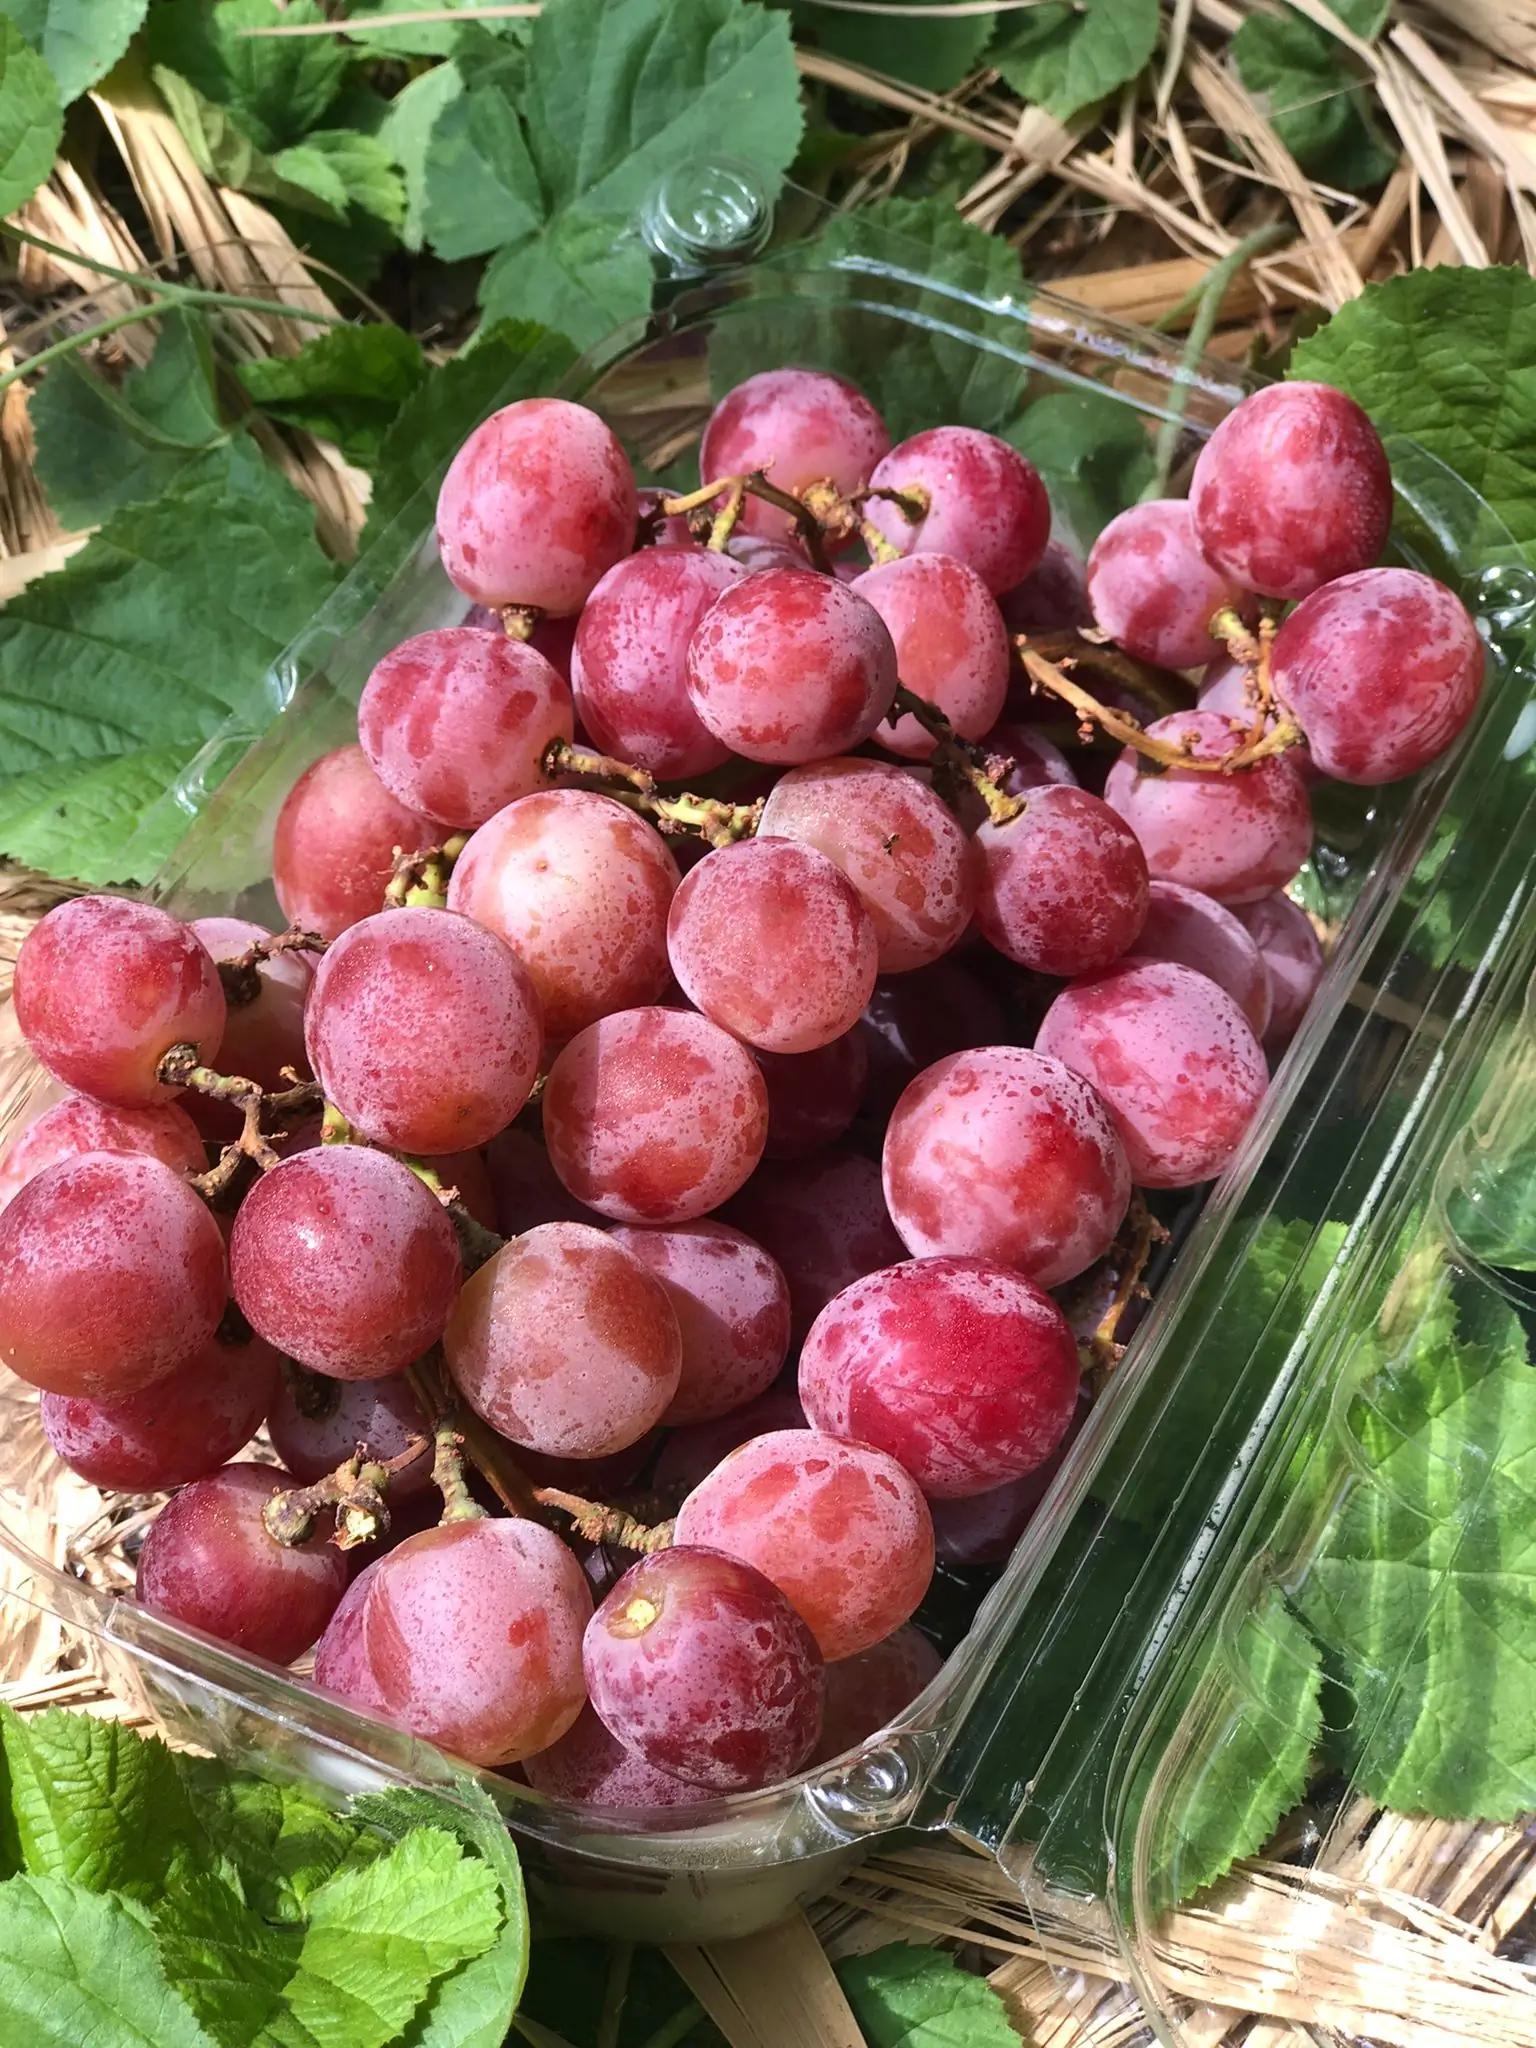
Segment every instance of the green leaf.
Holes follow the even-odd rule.
[[[178,1759],[187,1794],[208,1841],[236,1880],[247,1902],[264,1920],[292,1924],[302,1921],[310,1895],[358,1853],[359,1845],[373,1840],[300,1787],[233,1771],[218,1759],[183,1756]]]
[[[337,442],[349,460],[371,468],[383,439],[403,406],[427,375],[421,347],[411,335],[390,324],[333,328],[305,345],[297,355],[260,358],[237,366],[240,380],[256,404],[274,418]]]
[[[210,180],[340,222],[345,215],[348,194],[338,174],[321,154],[296,147],[282,152],[286,170],[277,169],[277,160],[258,147],[230,111],[206,97],[186,79],[165,66],[155,66],[152,77],[199,168]]]
[[[392,102],[379,137],[402,172],[406,198],[401,238],[407,248],[416,251],[422,247],[427,193],[427,163],[435,127],[451,102],[462,98],[465,89],[459,72],[453,64],[439,64],[410,81]]]
[[[521,95],[490,78],[468,88],[454,67],[461,91],[445,92],[427,139],[422,171],[421,227],[424,238],[445,261],[481,255],[533,233],[544,220],[543,196],[516,107]]]
[[[1039,470],[1056,512],[1084,551],[1091,546],[1110,519],[1137,502],[1156,472],[1155,457],[1143,417],[1132,403],[1117,400],[1107,392],[1076,391],[1047,394],[1033,403],[1004,434]]]
[[[404,224],[407,188],[384,140],[356,130],[327,129],[312,131],[300,145],[281,151],[271,160],[278,175],[293,178],[294,160],[303,159],[306,174],[297,181],[326,176],[325,193],[337,192],[337,210],[344,215],[349,205],[396,231]]]
[[[649,250],[629,231],[633,225],[625,216],[570,214],[560,216],[550,228],[492,258],[480,286],[480,303],[488,321],[513,317],[526,305],[537,305],[543,319],[582,347],[597,343],[623,322],[645,316],[650,306],[654,279]]]
[[[18,1876],[0,1885],[0,2039],[34,2048],[215,2048],[211,2038],[165,1978],[150,1934],[122,1901],[53,1879]]]
[[[1396,164],[1397,152],[1386,142],[1372,111],[1371,97],[1352,71],[1350,55],[1335,37],[1293,10],[1275,14],[1254,14],[1244,19],[1230,47],[1243,82],[1269,115],[1278,135],[1303,169],[1323,182],[1351,191],[1366,190],[1384,181]]]
[[[55,78],[63,104],[69,104],[99,80],[116,64],[144,19],[149,0],[7,0],[4,11],[39,52]]]
[[[219,0],[211,8],[205,0],[158,0],[149,17],[145,44],[149,60],[182,76],[206,99],[228,110],[258,148],[269,153],[299,140],[320,123],[342,86],[352,56],[343,38],[332,36],[298,37],[248,36],[243,29],[319,22],[327,18],[315,0]]]
[[[175,1881],[154,1912],[154,1935],[165,1974],[211,2036],[224,2048],[246,2048],[283,2010],[285,1989],[298,1958],[300,1937],[294,1929],[273,1927],[250,1908],[230,1885],[204,1871]]]
[[[1009,2021],[1001,1997],[984,1979],[962,1968],[952,1953],[899,1941],[841,1962],[836,1973],[870,2048],[1018,2048],[1020,2037]]]
[[[63,122],[59,88],[50,69],[8,16],[0,13],[0,216],[8,215],[24,204],[50,173],[62,135]]]
[[[988,60],[1026,101],[1038,102],[1062,121],[1138,76],[1153,54],[1159,26],[1158,0],[1047,0],[1005,16]]]
[[[975,68],[992,36],[997,17],[989,13],[922,16],[906,22],[894,8],[878,16],[835,12],[814,4],[814,0],[800,0],[791,10],[798,30],[810,30],[818,46],[845,59],[936,92],[948,92]]]
[[[400,0],[354,0],[344,9],[352,41],[370,51],[399,56],[451,56],[459,44],[461,24],[453,22],[419,22],[374,29],[365,26],[371,16],[392,16],[411,11],[401,7]],[[493,19],[482,25],[488,34],[515,37],[526,33],[526,24],[522,21]],[[457,0],[457,11],[466,13],[497,4],[497,0]]]

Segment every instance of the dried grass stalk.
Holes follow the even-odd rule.
[[[667,1947],[666,1954],[695,1997],[735,2048],[864,2048],[864,2039],[818,1939],[804,1915],[798,1913],[775,1928],[735,1941]]]

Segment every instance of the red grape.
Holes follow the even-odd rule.
[[[813,1761],[826,1762],[846,1755],[902,1714],[940,1671],[944,1661],[937,1649],[913,1626],[906,1624],[863,1652],[828,1666],[822,1732]]]
[[[217,967],[190,927],[150,904],[103,896],[83,896],[56,905],[27,935],[16,961],[13,996],[17,1023],[29,1047],[45,1068],[68,1087],[121,1107],[138,1108],[165,1102],[179,1091],[157,1079],[157,1064],[174,1045],[191,1043],[204,1063],[212,1063],[225,1030],[226,1004]]]
[[[1309,799],[1298,771],[1281,755],[1229,773],[1143,766],[1142,758],[1128,747],[1110,770],[1104,796],[1139,838],[1151,877],[1180,883],[1230,905],[1253,901],[1286,886],[1310,852],[1312,831]],[[1218,714],[1194,709],[1159,719],[1146,729],[1156,740],[1187,744],[1195,757],[1211,761],[1229,755],[1243,742],[1243,728]]]
[[[1148,917],[1135,947],[1139,956],[1176,962],[1207,975],[1233,998],[1258,1038],[1262,1039],[1268,1027],[1271,1002],[1269,978],[1260,950],[1240,919],[1240,915],[1197,891],[1172,882],[1153,882]]]
[[[1338,579],[1306,598],[1282,625],[1273,646],[1272,673],[1275,692],[1304,732],[1313,761],[1323,774],[1353,784],[1375,786],[1413,774],[1443,754],[1471,719],[1481,695],[1485,655],[1473,619],[1453,592],[1430,577],[1406,569],[1376,568]]]
[[[378,780],[360,746],[346,746],[320,758],[298,779],[282,805],[274,830],[272,858],[274,888],[283,911],[292,924],[331,938],[382,906],[398,852],[418,852],[439,842],[442,827],[401,804]]]
[[[809,1429],[761,1435],[733,1452],[685,1499],[677,1521],[677,1542],[719,1549],[754,1566],[777,1585],[810,1628],[828,1662],[867,1649],[908,1619],[929,1587],[934,1559],[931,1515],[917,1485],[897,1462],[870,1445],[846,1442]]]
[[[869,1067],[868,1035],[860,1025],[822,1047],[804,1054],[758,1053],[757,1058],[768,1093],[768,1129],[764,1155],[772,1159],[798,1158],[824,1148],[843,1135],[856,1117],[862,1100]]]
[[[378,778],[402,803],[448,827],[474,827],[545,781],[541,758],[549,741],[573,737],[571,692],[550,663],[533,646],[507,638],[503,633],[458,626],[415,635],[391,651],[373,669],[358,706],[359,740]]]
[[[891,632],[901,681],[911,691],[936,706],[963,737],[979,741],[1002,713],[1009,676],[1009,645],[1001,615],[983,579],[965,563],[937,553],[923,551],[871,568],[859,576],[851,586],[875,607]],[[888,751],[908,759],[928,760],[937,742],[914,715],[908,713],[876,730],[875,739]]]
[[[216,1471],[248,1443],[261,1423],[278,1378],[278,1356],[259,1339],[227,1343],[216,1333],[188,1363],[136,1393],[99,1399],[44,1392],[39,1405],[43,1430],[56,1453],[76,1474],[102,1489],[149,1493],[178,1486]]]
[[[281,1351],[318,1372],[340,1379],[379,1379],[399,1371],[422,1355],[441,1335],[460,1283],[461,1265],[452,1222],[428,1189],[399,1161],[363,1147],[345,1144],[297,1153],[266,1173],[246,1195],[236,1216],[230,1254],[235,1299],[255,1330]]]
[[[25,1381],[46,1391],[104,1399],[134,1394],[185,1365],[206,1347],[227,1306],[224,1242],[213,1217],[194,1191],[161,1161],[140,1153],[96,1152],[64,1159],[32,1178],[0,1215],[0,1358]]]
[[[289,1547],[278,1543],[263,1527],[262,1511],[274,1492],[290,1484],[290,1475],[266,1464],[234,1463],[183,1488],[165,1504],[147,1533],[137,1563],[136,1598],[149,1610],[278,1664],[290,1663],[318,1640],[346,1590],[349,1572],[347,1556],[328,1542],[328,1531],[319,1524],[303,1543]]]
[[[1323,584],[1374,563],[1385,544],[1392,521],[1392,479],[1382,441],[1362,408],[1342,392],[1318,383],[1296,382],[1270,386],[1247,397],[1218,425],[1197,459],[1190,487],[1190,509],[1199,545],[1208,559],[1240,586],[1279,599],[1301,599]]]
[[[875,497],[865,506],[867,519],[902,555],[923,552],[955,557],[976,571],[993,594],[1011,590],[1039,564],[1049,537],[1051,512],[1045,489],[1034,467],[1008,443],[990,434],[964,427],[938,425],[908,438],[880,461],[870,477],[872,487],[927,494],[928,509],[914,524],[896,504]]]
[[[799,763],[845,752],[871,737],[891,709],[897,685],[896,651],[884,622],[865,598],[840,582],[811,571],[783,569],[754,573],[725,592],[703,617],[688,646],[688,694],[703,725],[733,752],[762,763]]]
[[[907,1085],[917,1074],[953,1052],[1007,1043],[1011,1036],[1005,1014],[989,986],[953,956],[918,972],[878,982],[862,1023],[870,1052],[870,1077],[865,1100],[878,1117],[887,1117]]]
[[[382,1715],[388,1712],[368,1666],[362,1640],[362,1613],[379,1560],[375,1559],[354,1576],[316,1645],[313,1666],[313,1684],[340,1697],[361,1713]]]
[[[1202,676],[1198,704],[1199,710],[1222,714],[1246,735],[1253,732],[1257,723],[1256,708],[1249,684],[1250,669],[1234,657],[1225,656],[1208,664]],[[1319,773],[1304,742],[1296,742],[1287,748],[1285,757],[1295,767],[1306,784],[1319,779]],[[1263,730],[1271,731],[1281,715],[1277,707],[1263,719]]]
[[[823,1658],[808,1627],[777,1585],[751,1565],[712,1549],[681,1545],[641,1559],[625,1573],[596,1610],[584,1636],[583,1664],[592,1705],[612,1735],[653,1768],[718,1791],[753,1790],[793,1774],[813,1749],[820,1732],[825,1681]]]
[[[435,1171],[444,1188],[453,1189],[460,1204],[474,1220],[489,1230],[498,1230],[498,1216],[495,1192],[483,1152],[478,1148],[467,1148],[443,1154],[428,1155],[423,1162]]]
[[[287,1378],[279,1376],[266,1412],[267,1428],[274,1449],[296,1479],[306,1485],[329,1473],[364,1445],[370,1458],[383,1464],[403,1454],[415,1440],[421,1442],[420,1454],[391,1474],[386,1495],[390,1505],[426,1492],[430,1486],[432,1453],[430,1424],[406,1378],[402,1376],[349,1382],[326,1378],[308,1381],[300,1399]]]
[[[1261,1048],[1235,1002],[1207,976],[1173,963],[1134,958],[1070,985],[1053,1001],[1037,1036],[1037,1050],[1079,1072],[1101,1094],[1120,1132],[1136,1183],[1154,1187],[1184,1187],[1212,1179],[1229,1164],[1262,1100],[1269,1079]]]
[[[793,1340],[800,1339],[828,1300],[856,1278],[900,1260],[906,1253],[885,1206],[879,1167],[859,1154],[830,1152],[806,1160],[769,1164],[759,1168],[722,1217],[764,1247],[783,1270],[790,1290]]]
[[[840,378],[815,370],[792,367],[758,373],[727,393],[710,416],[700,446],[701,483],[765,468],[776,488],[797,495],[812,483],[829,481],[845,496],[863,485],[891,443],[879,413],[856,387]],[[742,507],[739,531],[781,539],[794,529],[792,516],[765,501],[748,496]]]
[[[1078,777],[1060,748],[1042,733],[1022,723],[1008,721],[997,724],[981,741],[988,754],[1005,756],[1014,764],[1003,777],[1001,785],[1008,793],[1019,794],[1028,789],[1051,785],[1077,786]]]
[[[493,1225],[503,1237],[513,1237],[542,1222],[595,1222],[597,1213],[571,1195],[561,1182],[540,1137],[514,1126],[499,1134],[488,1147],[486,1155],[495,1204]]]
[[[646,1266],[599,1230],[578,1223],[539,1225],[508,1244],[466,1282],[443,1339],[452,1377],[475,1411],[512,1442],[549,1455],[590,1459],[606,1456],[638,1441],[661,1419],[679,1388],[682,1338],[667,1290]]]
[[[890,1213],[909,1250],[917,1254],[971,1254],[1016,1268],[1042,1286],[1055,1286],[1083,1271],[1109,1250],[1129,1203],[1132,1175],[1108,1110],[1092,1087],[1059,1062],[1022,1048],[999,1046],[952,1054],[918,1076],[901,1096],[886,1133],[883,1182]]]
[[[1148,911],[1148,864],[1135,834],[1107,803],[1082,789],[1049,784],[1033,791],[1023,814],[1005,823],[985,822],[975,834],[980,862],[975,922],[988,941],[1008,957],[1034,971],[1065,977],[1108,965],[1134,945]]]
[[[1324,965],[1322,947],[1306,913],[1288,897],[1279,893],[1241,907],[1235,912],[1255,942],[1264,964],[1271,998],[1266,1034],[1271,1042],[1284,1044],[1298,1027],[1321,981]]]
[[[222,1072],[250,1079],[264,1089],[277,1093],[290,1085],[282,1071],[290,1066],[302,1077],[310,1073],[304,1043],[304,1012],[314,973],[313,957],[297,949],[280,952],[259,963],[255,970],[257,993],[249,1002],[230,1001],[217,1061]],[[216,963],[234,962],[252,946],[275,936],[265,926],[231,916],[194,919],[190,927]],[[242,1119],[236,1106],[189,1091],[181,1101],[198,1126],[212,1140],[228,1140],[238,1134]]]
[[[547,1037],[558,1045],[604,1015],[655,1000],[667,986],[666,917],[678,880],[677,866],[660,835],[621,804],[594,792],[563,789],[535,794],[510,805],[475,832],[456,864],[448,889],[448,907],[465,913],[506,941],[528,969],[538,994]]]
[[[546,1748],[573,1724],[585,1701],[580,1638],[592,1611],[586,1580],[574,1556],[552,1532],[520,1518],[457,1521],[413,1536],[379,1560],[362,1607],[361,1634],[365,1665],[388,1712],[416,1732],[480,1766],[506,1764]]]
[[[646,1265],[662,1282],[678,1319],[682,1342],[682,1371],[678,1389],[662,1420],[671,1427],[721,1418],[767,1390],[783,1365],[789,1345],[789,1292],[777,1262],[742,1233],[718,1222],[699,1222],[668,1229],[615,1228],[609,1237]]]
[[[562,1051],[550,1071],[542,1106],[545,1139],[555,1171],[573,1195],[601,1214],[629,1222],[678,1224],[706,1214],[742,1186],[762,1156],[768,1117],[767,1091],[750,1053],[708,1018],[682,1010],[650,1008],[625,1011],[586,1028]]]
[[[636,485],[624,452],[608,426],[589,409],[558,398],[521,399],[493,414],[471,433],[456,455],[443,482],[437,504],[437,533],[444,568],[453,583],[475,602],[494,608],[520,604],[558,615],[576,614],[601,575],[633,547],[638,515]]]
[[[1096,623],[1130,655],[1166,668],[1183,669],[1212,660],[1221,650],[1209,627],[1214,613],[1228,606],[1249,610],[1242,586],[1210,565],[1196,542],[1187,502],[1163,499],[1135,505],[1109,522],[1092,549],[1088,564],[1088,590]]]
[[[613,1809],[648,1809],[697,1804],[712,1796],[698,1784],[688,1784],[652,1767],[615,1740],[589,1705],[569,1730],[553,1745],[526,1760],[526,1775],[531,1786],[547,1798]]]
[[[763,1050],[801,1054],[826,1045],[854,1027],[872,991],[877,971],[876,927],[851,881],[820,852],[790,839],[762,836],[713,851],[682,880],[668,918],[668,949],[674,973],[688,998],[717,1024]]]
[[[779,540],[752,533],[737,532],[728,540],[726,551],[731,559],[753,574],[775,568],[805,569],[806,561],[804,551],[789,540]],[[836,572],[843,581],[853,580],[851,576],[843,573],[846,567],[855,577],[859,571],[853,564],[838,563]]]
[[[687,692],[687,651],[694,629],[719,596],[747,576],[747,570],[724,554],[697,547],[653,547],[629,556],[606,573],[583,608],[574,646],[573,685],[581,725],[598,748],[648,770],[664,780],[700,776],[729,760],[729,750],[702,724]]]
[[[1064,1438],[1050,1457],[1032,1472],[990,1491],[958,1499],[932,1502],[937,1555],[946,1562],[964,1567],[1005,1563],[1036,1512],[1086,1420],[1091,1405],[1085,1389],[1080,1394]]]
[[[690,1492],[732,1451],[752,1439],[773,1431],[807,1428],[807,1421],[796,1391],[782,1382],[777,1382],[763,1394],[714,1421],[683,1426],[668,1433],[658,1455],[651,1481],[658,1491],[680,1498]]]
[[[976,862],[970,842],[948,807],[915,775],[890,763],[840,757],[801,767],[782,776],[768,797],[759,833],[799,841],[834,863],[851,881],[875,926],[880,973],[900,973],[929,964],[955,945],[968,925],[975,898]]]
[[[34,1177],[57,1162],[89,1152],[116,1151],[139,1152],[158,1159],[177,1173],[201,1173],[207,1163],[203,1143],[195,1124],[179,1102],[136,1109],[115,1108],[83,1095],[69,1095],[51,1106],[13,1140],[0,1163],[0,1211]]]
[[[1086,567],[1077,554],[1061,540],[1050,540],[1036,566],[1018,583],[998,597],[999,607],[1009,632],[1046,633],[1092,624],[1093,615],[1087,592]]]

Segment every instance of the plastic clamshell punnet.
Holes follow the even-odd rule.
[[[1452,756],[1413,782],[1373,792],[1331,791],[1299,893],[1336,934],[1326,979],[1237,1161],[1202,1204],[1121,1364],[958,1651],[896,1727],[784,1787],[668,1811],[664,1825],[551,1803],[497,1775],[478,1778],[506,1810],[534,1886],[572,1920],[643,1939],[710,1939],[745,1934],[830,1889],[859,1858],[907,1833],[948,1830],[996,1852],[1028,1900],[1106,1898],[1158,2000],[1154,1927],[1175,1797],[1178,1756],[1221,1738],[1221,1706],[1205,1697],[1160,1716],[1164,1670],[1250,1583],[1308,1416],[1337,1414],[1342,1364],[1387,1227],[1388,1205],[1465,1056],[1501,958],[1530,939],[1520,849],[1536,787],[1523,646],[1536,618],[1536,585],[1486,505],[1415,446],[1393,444],[1397,555],[1461,589],[1490,643],[1490,682],[1476,729]],[[718,166],[691,202],[670,185],[643,228],[673,272],[659,311],[583,357],[559,388],[604,412],[647,479],[689,459],[715,396],[748,373],[787,362],[820,364],[858,379],[860,365],[903,365],[894,432],[940,417],[958,391],[974,424],[1002,427],[1042,396],[1090,392],[1186,458],[1246,388],[1223,368],[1185,367],[1160,337],[1102,324],[1048,293],[999,292],[993,276],[939,283],[924,274],[924,250],[835,221],[745,266],[708,270],[709,258],[762,238],[761,208]],[[174,793],[190,824],[153,893],[180,913],[278,917],[269,882],[270,830],[284,795],[311,760],[355,736],[354,703],[374,662],[407,635],[459,620],[465,609],[435,559],[432,483],[378,540],[271,675],[271,729],[220,737]],[[115,1678],[172,1737],[311,1782],[338,1801],[381,1783],[412,1782],[451,1798],[469,1774],[429,1746],[355,1715],[294,1679],[82,1584],[0,1529],[16,1594],[95,1639]],[[13,1055],[5,1089],[5,1126],[36,1112],[38,1076]],[[1252,1288],[1256,1259],[1274,1312],[1233,1332],[1223,1308]],[[1132,1823],[1124,1791],[1149,1760],[1162,1774]],[[1328,1222],[1345,1232],[1321,1275],[1308,1262]],[[795,197],[781,207],[809,220],[815,203]]]

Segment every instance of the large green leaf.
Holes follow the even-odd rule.
[[[1372,111],[1370,92],[1352,75],[1350,55],[1334,36],[1288,7],[1278,13],[1256,13],[1244,19],[1232,43],[1232,54],[1244,83],[1266,109],[1279,136],[1302,167],[1319,180],[1347,190],[1364,190],[1381,182],[1393,169],[1398,155],[1384,137]],[[1371,36],[1378,30],[1385,7],[1372,5],[1371,18],[1358,24],[1358,33]]]
[[[61,100],[67,105],[103,77],[123,54],[146,15],[148,0],[6,0],[4,11],[43,57],[57,82]]]
[[[988,59],[1021,96],[1064,120],[1139,76],[1155,49],[1160,18],[1158,0],[1042,0],[1005,16]]]
[[[62,113],[59,88],[49,67],[7,15],[0,12],[0,217],[17,210],[49,175],[62,135]]]
[[[359,1830],[298,1785],[238,1773],[218,1759],[183,1756],[178,1759],[182,1780],[211,1850],[252,1908],[268,1921],[294,1925],[303,1919],[310,1895],[345,1864],[359,1855]]]
[[[176,1874],[155,1906],[154,1933],[162,1965],[172,1984],[221,2048],[249,2048],[265,2027],[282,2013],[285,1991],[298,1959],[301,1937],[297,1929],[271,1925],[252,1909],[230,1884],[203,1869]]]
[[[32,2048],[214,2048],[214,2042],[166,1979],[149,1932],[122,1901],[53,1879],[17,1876],[0,1885],[0,2040]]]
[[[1055,508],[1081,549],[1089,549],[1109,520],[1136,503],[1155,474],[1156,463],[1143,418],[1134,405],[1096,391],[1061,391],[1039,397],[1006,432],[1006,437],[1038,468]]]
[[[196,163],[205,176],[229,187],[338,222],[346,216],[347,192],[343,180],[322,153],[296,145],[273,155],[258,146],[233,114],[171,68],[157,64],[152,77]]]
[[[837,1975],[869,2048],[1017,2048],[1020,2037],[1008,2019],[1001,1997],[982,1977],[963,1968],[951,1952],[896,1941],[838,1965]]]
[[[412,335],[387,323],[335,328],[307,343],[296,355],[266,357],[238,365],[238,374],[248,394],[269,416],[335,441],[350,460],[371,468],[386,434],[427,374],[421,348]]]
[[[575,213],[560,216],[550,227],[493,257],[481,282],[480,299],[487,321],[517,317],[526,306],[537,306],[544,321],[583,347],[597,343],[625,321],[644,313],[650,302],[654,276],[650,255],[623,216]]]
[[[989,13],[925,14],[904,20],[900,8],[913,0],[894,0],[890,9],[873,16],[821,7],[816,0],[799,0],[792,10],[798,29],[810,32],[818,46],[845,59],[936,92],[947,92],[976,67],[991,38],[997,17]]]
[[[150,61],[183,76],[203,97],[228,110],[259,149],[269,152],[298,141],[319,124],[341,89],[352,56],[344,39],[337,36],[291,37],[246,35],[246,29],[320,22],[327,18],[316,0],[216,0],[158,0],[147,21],[146,48]]]

